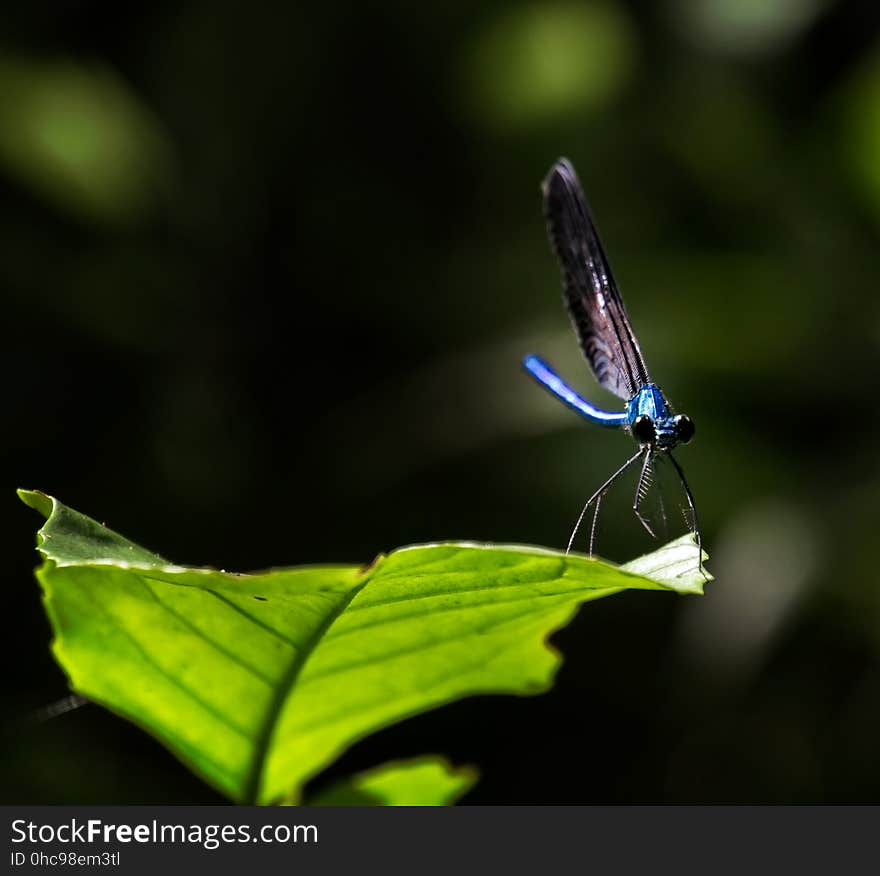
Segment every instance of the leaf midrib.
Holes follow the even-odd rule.
[[[367,584],[375,571],[381,564],[381,560],[363,573],[363,580],[345,593],[334,608],[316,628],[297,653],[278,683],[275,694],[268,707],[264,721],[258,732],[254,749],[254,753],[243,784],[242,801],[245,805],[253,805],[258,803],[258,797],[275,728],[285,703],[306,662],[332,625]]]

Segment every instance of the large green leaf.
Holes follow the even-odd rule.
[[[302,785],[359,738],[401,719],[464,696],[480,693],[534,694],[548,689],[561,657],[545,643],[549,633],[568,623],[581,603],[628,589],[700,593],[703,581],[693,540],[685,537],[626,567],[534,547],[450,543],[401,548],[368,566],[309,566],[246,574],[174,566],[42,493],[20,491],[21,499],[48,518],[37,539],[44,562],[37,572],[55,635],[53,650],[75,690],[142,726],[215,787],[238,802],[297,801]]]

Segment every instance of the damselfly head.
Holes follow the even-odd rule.
[[[670,450],[680,443],[688,443],[693,437],[695,433],[695,427],[693,421],[686,415],[665,416],[655,419],[646,414],[640,414],[633,421],[630,427],[633,437],[643,446],[648,446],[660,450]]]
[[[657,450],[671,450],[680,443],[687,443],[693,438],[695,431],[693,421],[685,415],[674,414],[660,388],[654,384],[647,384],[631,399],[627,407],[627,423],[632,435],[643,447],[647,446]]]

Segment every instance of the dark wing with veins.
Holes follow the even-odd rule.
[[[554,165],[543,184],[544,203],[550,241],[561,266],[565,300],[582,349],[600,385],[627,401],[635,395],[642,385],[650,382],[644,360],[586,203],[580,183],[571,164],[564,157]]]

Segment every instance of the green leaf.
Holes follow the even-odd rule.
[[[124,568],[129,563],[139,567],[145,566],[156,567],[170,565],[161,557],[148,551],[73,509],[68,508],[53,498],[36,491],[17,490],[22,501],[47,518],[47,523],[37,532],[38,548],[45,558],[52,561],[58,566],[63,566],[93,563],[114,564]]]
[[[477,772],[470,767],[452,768],[445,759],[437,756],[425,756],[411,760],[391,762],[371,770],[360,773],[331,787],[307,801],[310,805],[331,806],[367,805],[372,806],[434,806],[451,805],[471,788],[477,779]]]
[[[246,574],[173,566],[42,493],[20,492],[22,499],[48,518],[37,539],[45,563],[36,571],[55,636],[53,649],[74,690],[140,725],[216,788],[238,802],[298,801],[302,786],[355,741],[397,721],[467,695],[491,693],[533,694],[548,690],[561,658],[546,642],[547,636],[570,621],[581,603],[629,589],[700,593],[703,579],[692,539],[684,538],[626,567],[536,547],[450,543],[401,548],[368,566],[308,566]]]

